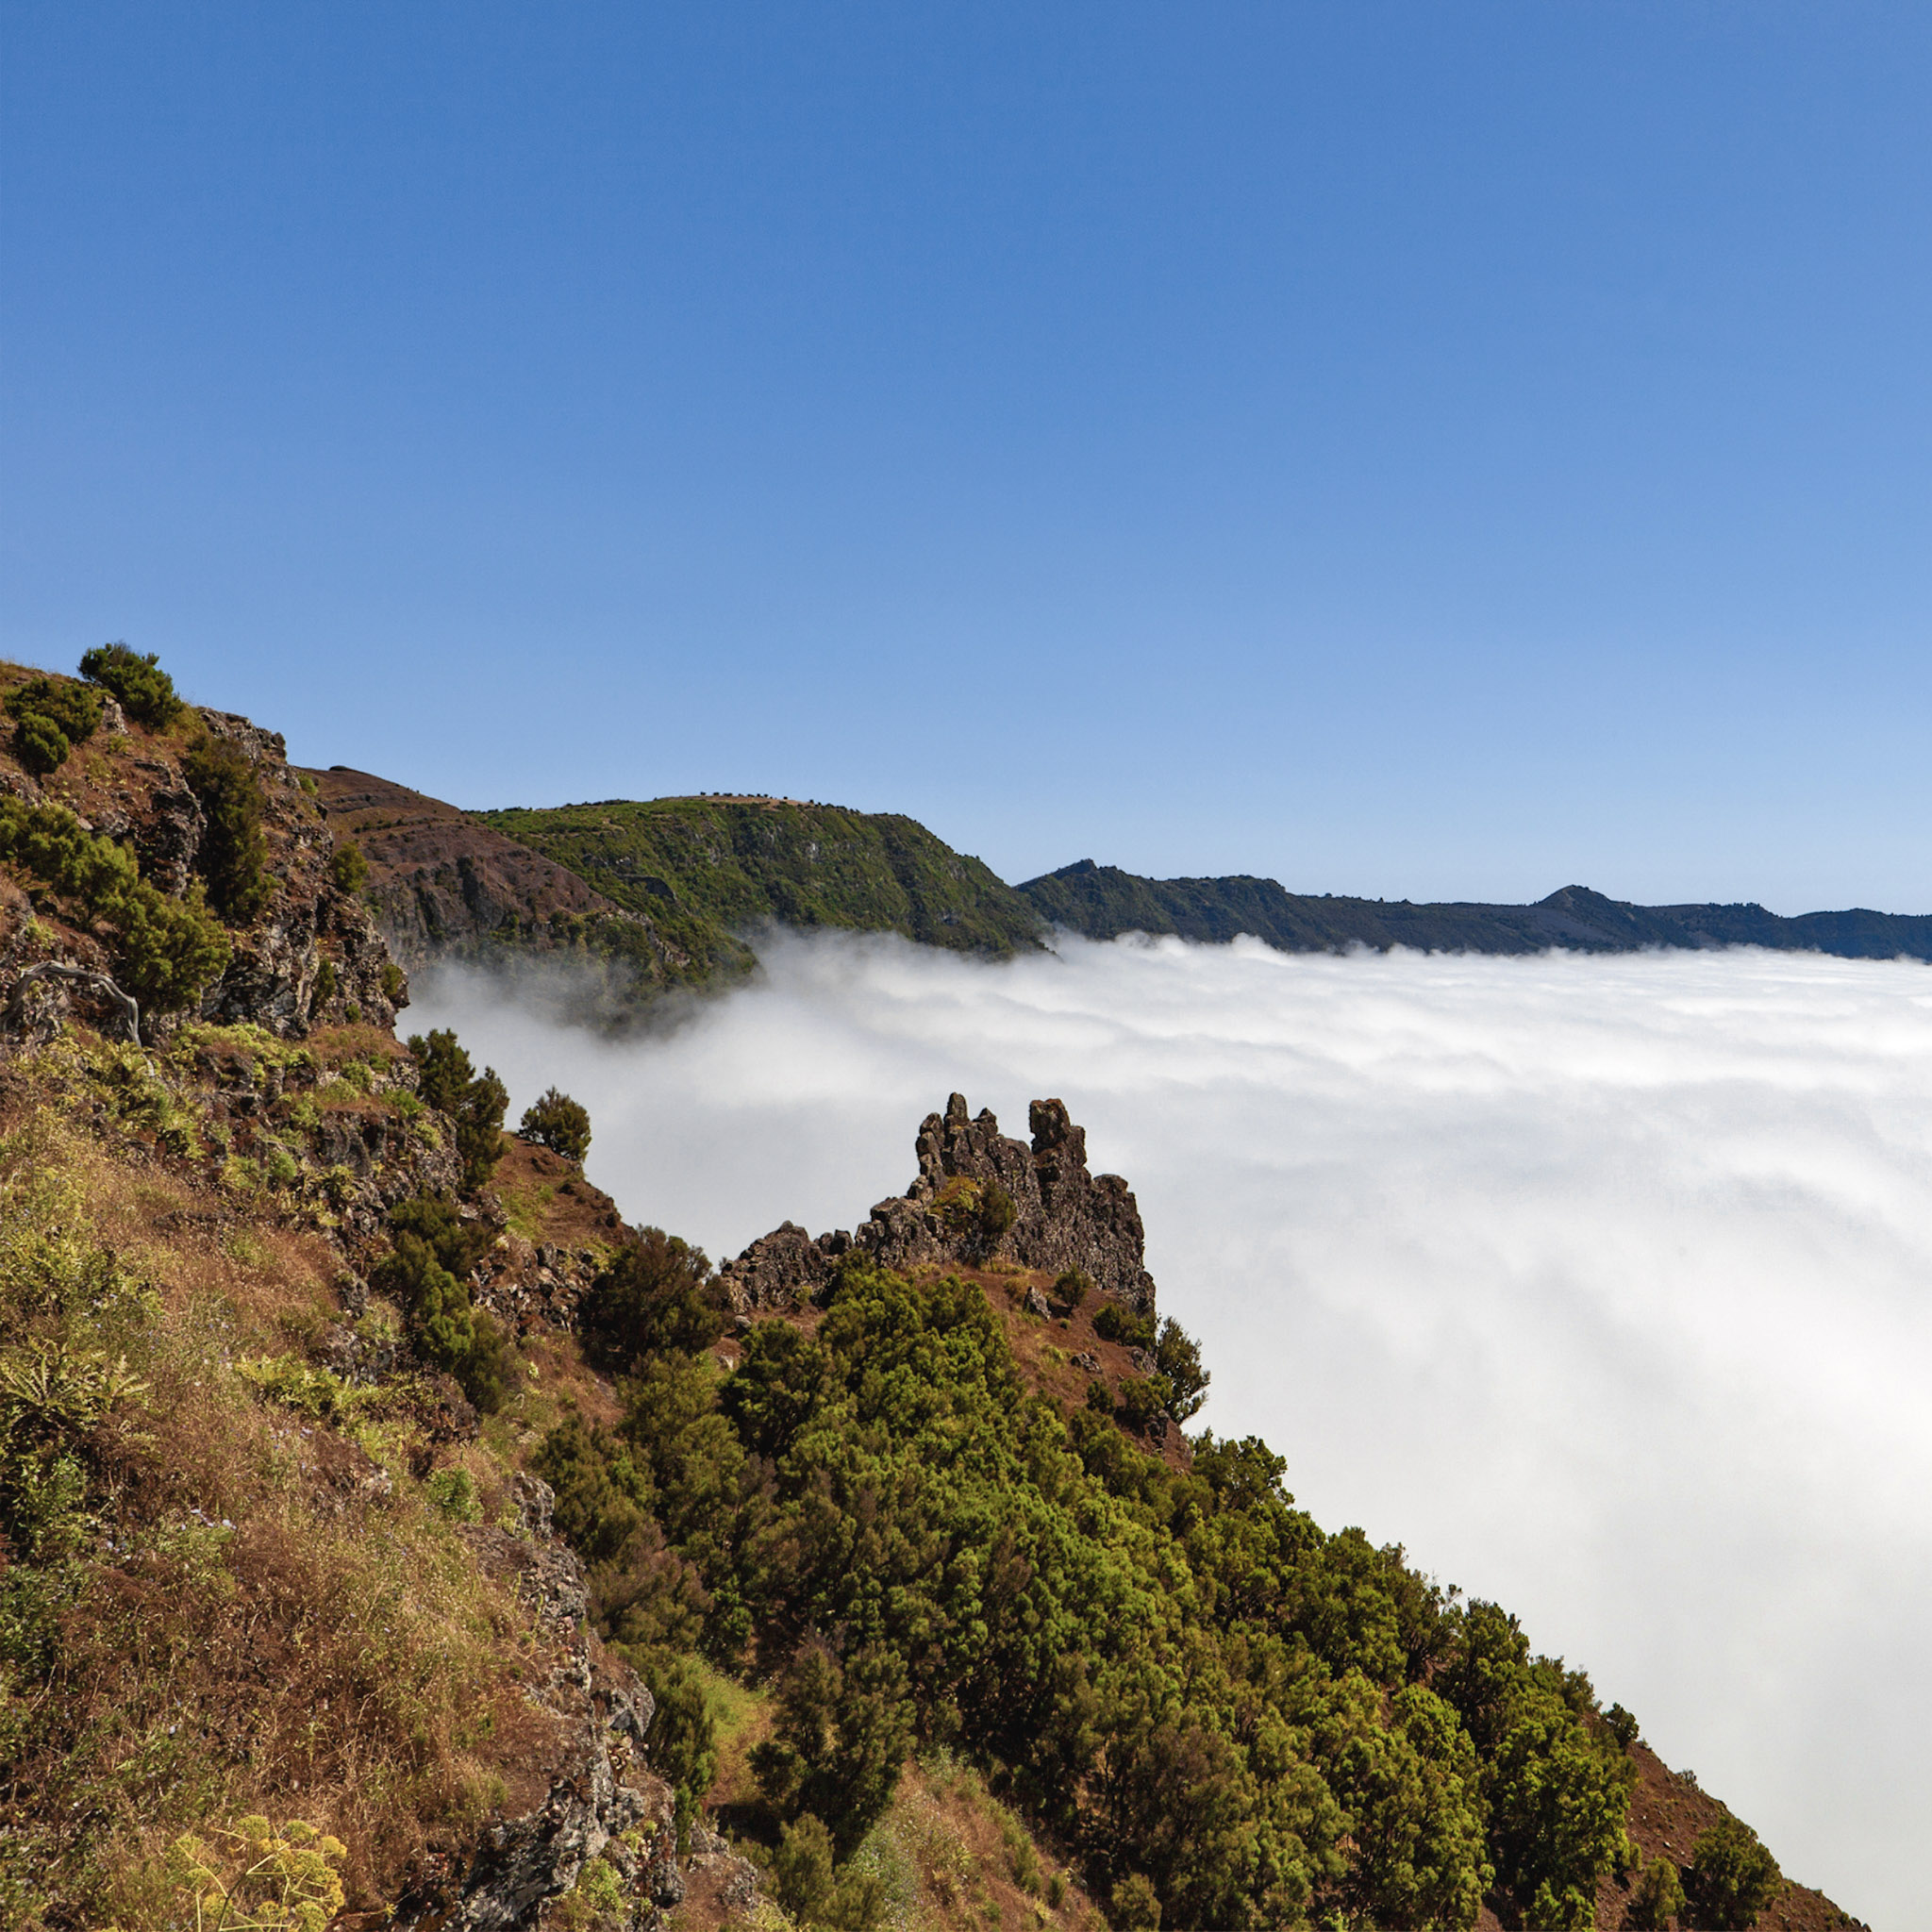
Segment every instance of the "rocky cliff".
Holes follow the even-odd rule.
[[[954,1093],[943,1111],[924,1120],[914,1144],[919,1173],[905,1194],[877,1203],[867,1222],[851,1234],[837,1232],[814,1238],[790,1222],[754,1243],[719,1272],[733,1310],[784,1309],[810,1300],[831,1278],[841,1257],[857,1250],[893,1271],[910,1274],[951,1266],[987,1267],[1003,1263],[1049,1274],[1080,1271],[1102,1292],[1148,1316],[1154,1312],[1156,1288],[1144,1266],[1144,1233],[1134,1195],[1121,1176],[1088,1173],[1085,1135],[1058,1098],[1036,1101],[1029,1108],[1030,1144],[1002,1134],[991,1109],[972,1117],[964,1095]]]
[[[0,870],[0,1007],[14,1036],[46,1037],[70,1011],[110,1022],[125,1009],[100,983],[119,985],[131,946],[130,920],[163,923],[172,906],[190,918],[210,842],[208,813],[186,769],[192,744],[202,734],[241,753],[258,789],[265,891],[258,908],[226,924],[211,971],[152,1003],[139,1023],[148,1039],[187,1016],[220,1022],[246,1021],[285,1038],[352,1013],[366,1024],[388,1027],[406,997],[406,985],[360,897],[340,883],[331,866],[336,841],[315,800],[288,763],[283,738],[232,714],[204,708],[159,731],[131,721],[109,700],[98,730],[54,772],[37,774],[21,762],[16,743],[0,741],[0,794],[20,802],[16,863]],[[103,912],[98,902],[103,847],[77,842],[99,841],[128,856],[154,897]],[[30,675],[19,666],[0,666],[0,684],[15,690]]]
[[[195,1923],[169,1842],[187,1828],[238,1902],[250,1881],[227,1871],[236,1817],[309,1818],[341,1834],[349,1926],[393,1923],[440,1931],[655,1924],[684,1889],[669,1787],[650,1770],[654,1702],[634,1673],[586,1630],[584,1566],[551,1525],[549,1491],[486,1445],[473,1404],[424,1354],[414,1318],[376,1285],[397,1203],[462,1193],[452,1123],[420,1098],[417,1064],[391,1031],[408,991],[318,799],[275,733],[207,708],[151,727],[78,683],[0,665],[0,698],[33,681],[94,725],[53,760],[0,723],[0,1572],[8,1591],[0,1635],[0,1922],[45,1930]],[[460,1210],[483,1257],[464,1289],[535,1356],[508,1357],[520,1383],[564,1360],[576,1295],[625,1232],[612,1204],[549,1151],[515,1141]],[[756,1874],[713,1845],[708,1880],[755,1906]],[[593,1922],[575,1897],[591,1871],[625,1907]]]

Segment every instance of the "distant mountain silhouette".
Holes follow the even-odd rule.
[[[1567,886],[1532,906],[1464,902],[1423,903],[1291,893],[1274,880],[1249,875],[1154,880],[1085,859],[1018,886],[1018,891],[1049,922],[1100,941],[1132,931],[1222,942],[1246,933],[1286,952],[1335,951],[1356,944],[1381,951],[1397,946],[1424,950],[1522,955],[1556,947],[1592,952],[1624,952],[1658,947],[1703,949],[1738,945],[1818,952],[1847,958],[1910,957],[1932,961],[1932,915],[1894,915],[1860,908],[1782,917],[1756,904],[1645,907],[1616,901],[1582,886]]]

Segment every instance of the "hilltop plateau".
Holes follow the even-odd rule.
[[[246,1924],[448,1932],[1034,1927],[1829,1927],[1851,1922],[1785,1878],[1752,1831],[1643,1747],[1637,1721],[1489,1602],[1462,1599],[1352,1528],[1327,1533],[1294,1505],[1279,1457],[1198,1426],[1210,1378],[1191,1337],[1159,1311],[1132,1190],[1089,1168],[1084,1134],[1057,1100],[1035,1102],[1024,1141],[956,1094],[916,1128],[916,1179],[848,1233],[781,1224],[721,1269],[670,1231],[630,1226],[581,1167],[595,1124],[554,1090],[507,1133],[503,1085],[449,1033],[397,1039],[408,988],[363,894],[382,889],[347,820],[400,872],[466,850],[478,886],[435,914],[479,945],[508,921],[616,917],[572,884],[349,774],[330,812],[271,732],[181,702],[153,660],[106,654],[85,682],[0,668],[10,729],[0,741],[0,1924],[49,1932]],[[640,943],[669,977],[674,943],[655,923]]]

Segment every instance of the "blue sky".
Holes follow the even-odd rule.
[[[1622,895],[1932,910],[1932,12],[1907,5],[626,6],[6,5],[0,7],[0,327],[5,327],[0,652],[61,666],[107,637],[159,651],[190,693],[283,727],[297,758],[366,766],[470,806],[747,788],[910,812],[1015,879],[1085,855],[1155,873],[1260,871],[1306,891],[1530,898],[1574,879]]]

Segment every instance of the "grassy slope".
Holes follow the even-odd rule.
[[[753,929],[766,923],[898,932],[920,942],[1003,957],[1037,945],[1040,921],[1030,906],[977,858],[958,854],[912,819],[789,801],[694,798],[487,811],[475,815],[480,822],[570,869],[608,898],[640,913],[695,915],[727,931]]]

